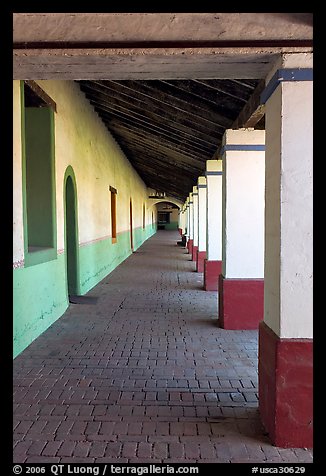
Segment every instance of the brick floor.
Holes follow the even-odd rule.
[[[71,304],[66,313],[14,360],[14,442],[14,463],[63,462],[127,462],[132,463],[165,462],[276,462],[285,463],[312,462],[312,452],[304,449],[278,449],[271,445],[260,424],[258,412],[257,377],[257,331],[228,331],[219,328],[217,320],[217,293],[203,291],[203,275],[195,272],[195,266],[184,248],[175,245],[180,236],[176,232],[160,231],[87,294],[98,297],[97,304]]]

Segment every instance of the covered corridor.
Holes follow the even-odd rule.
[[[65,314],[14,359],[14,463],[72,462],[171,463],[278,462],[297,463],[312,462],[312,452],[308,450],[279,448],[272,446],[259,421],[257,395],[257,330],[226,330],[220,328],[216,317],[217,292],[203,290],[201,273],[195,273],[195,264],[185,248],[175,245],[180,235],[175,231],[158,231],[99,284],[69,307]]]
[[[14,421],[14,460],[18,463],[115,461],[122,462],[270,462],[303,463],[312,461],[313,429],[313,30],[312,13],[14,13],[13,18],[13,292]]]

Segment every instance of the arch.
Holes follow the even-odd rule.
[[[78,223],[77,190],[75,174],[72,167],[68,166],[64,175],[64,186],[63,190],[64,198],[64,238],[65,260],[67,290],[68,300],[70,295],[76,295],[80,294],[79,273],[79,250],[78,227]]]
[[[180,214],[181,209],[179,205],[170,201],[166,199],[161,199],[156,201],[155,205],[157,210],[157,224],[158,230],[176,230],[179,228]]]
[[[183,203],[180,201],[176,199],[168,197],[163,197],[165,198],[154,199],[149,199],[154,201],[152,202],[150,202],[150,207],[152,207],[157,204],[166,202],[171,203],[175,205],[181,210]]]

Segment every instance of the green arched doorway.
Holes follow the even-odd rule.
[[[77,210],[77,198],[75,181],[73,171],[67,169],[65,180],[65,241],[66,263],[67,288],[69,297],[75,295],[79,295],[78,264],[78,233]]]

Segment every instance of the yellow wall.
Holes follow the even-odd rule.
[[[71,81],[54,81],[36,81],[40,86],[57,104],[57,112],[55,116],[55,161],[56,183],[57,242],[58,251],[64,249],[64,218],[63,191],[64,173],[69,164],[74,170],[77,184],[79,240],[80,245],[111,236],[110,198],[109,185],[117,189],[117,233],[129,231],[129,201],[131,195],[133,204],[133,228],[142,227],[143,221],[142,209],[145,201],[147,210],[150,206],[147,201],[147,188],[123,153],[75,82]],[[22,201],[20,118],[20,94],[19,81],[14,81],[14,221],[14,259],[18,260],[23,258]],[[146,224],[151,224],[151,213],[146,211]]]
[[[13,259],[14,263],[18,263],[24,259],[23,223],[23,213],[22,209],[23,205],[22,196],[22,159],[21,136],[21,114],[20,85],[20,81],[14,81],[13,84],[13,233],[14,237],[13,248]]]

